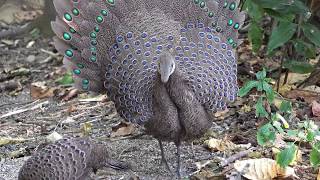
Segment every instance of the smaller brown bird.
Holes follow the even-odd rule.
[[[126,168],[126,167],[117,162],[110,159],[108,155],[107,149],[105,146],[95,143],[87,138],[64,138],[52,144],[48,145],[35,154],[27,160],[20,170],[18,180],[40,180],[44,179],[49,180],[55,180],[59,179],[64,180],[81,180],[90,179],[90,174],[93,170],[94,174],[99,169],[103,167],[110,167],[116,169],[122,169]]]

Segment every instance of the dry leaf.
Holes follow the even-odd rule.
[[[55,131],[50,134],[46,136],[46,140],[51,143],[53,143],[57,141],[58,140],[62,139],[64,137],[57,132]]]
[[[247,105],[243,105],[239,111],[237,111],[241,114],[243,114],[248,113],[252,111],[252,108],[251,107]]]
[[[235,161],[234,168],[245,177],[252,180],[258,180],[256,179],[263,180],[270,180],[274,178],[284,178],[292,176],[297,177],[295,173],[293,168],[289,167],[285,168],[281,168],[276,162],[277,161],[270,159],[266,158],[263,158],[259,159],[252,159],[239,161]]]
[[[213,138],[210,139],[205,141],[204,143],[207,147],[213,151],[219,150],[217,151],[220,151],[233,150],[238,147],[237,146],[237,145],[232,142],[228,140],[221,140]]]
[[[279,87],[279,93],[283,95],[288,93],[288,92],[294,88],[294,86],[293,85],[285,84]]]
[[[32,83],[31,86],[30,91],[32,98],[37,99],[41,99],[53,97],[55,95],[55,91],[58,89],[54,88],[50,88],[44,85],[44,83],[40,82],[35,82],[37,83]]]
[[[2,137],[0,137],[0,147],[5,145],[12,144],[22,143],[28,140],[21,138]]]
[[[112,138],[122,136],[127,136],[133,134],[133,133],[135,130],[135,128],[133,124],[126,122],[122,122],[116,126],[112,128],[111,138],[112,136]]]
[[[14,16],[18,22],[21,22],[30,21],[35,19],[41,15],[43,15],[43,12],[40,10],[37,10],[33,11],[20,11],[14,14]]]
[[[320,117],[320,105],[317,101],[313,101],[311,106],[312,108],[312,112],[314,116],[319,117]]]
[[[317,180],[320,180],[320,169],[319,167],[317,178]]]
[[[64,102],[65,101],[68,101],[75,97],[79,94],[79,90],[78,89],[74,89],[74,87],[72,90],[67,92],[68,94],[63,97]]]
[[[84,136],[88,136],[92,130],[92,123],[88,122],[85,122],[81,127],[81,131]]]
[[[288,98],[293,99],[302,99],[306,102],[310,104],[314,101],[316,101],[320,99],[320,93],[318,93],[311,91],[296,89],[294,90],[292,90],[288,92],[285,96]]]

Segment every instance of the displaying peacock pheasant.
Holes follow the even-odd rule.
[[[109,167],[117,169],[123,169],[127,168],[126,165],[117,162],[109,158],[107,149],[104,145],[97,144],[90,140],[86,138],[72,138],[68,137],[70,138],[65,138],[47,146],[40,150],[27,160],[20,170],[18,180],[59,180],[57,179],[66,180],[83,180],[90,179],[90,174],[92,171],[95,172],[99,169],[103,167]]]
[[[210,116],[213,111],[225,109],[227,102],[234,101],[237,95],[237,66],[235,48],[241,43],[238,39],[238,30],[244,21],[244,15],[238,10],[239,0],[54,0],[55,5],[58,16],[52,27],[58,38],[55,39],[55,45],[58,51],[64,54],[64,63],[74,74],[75,86],[80,89],[101,93],[106,93],[115,103],[118,113],[125,119],[131,122],[145,125],[147,132],[159,140],[162,158],[168,169],[170,169],[165,159],[161,141],[173,141],[177,147],[177,172],[179,176],[180,162],[180,148],[181,141],[185,141],[202,136],[211,125]]]

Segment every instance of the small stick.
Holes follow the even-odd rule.
[[[231,156],[228,158],[224,160],[220,163],[220,167],[224,167],[233,162],[247,155],[253,151],[254,150],[256,150],[256,148],[253,148],[248,150],[242,151],[236,154]]]
[[[19,114],[24,112],[34,110],[42,107],[43,105],[48,104],[49,104],[49,101],[44,101],[46,102],[43,102],[32,107],[23,109],[19,109],[11,112],[9,112],[0,116],[0,119],[12,116],[13,115]]]

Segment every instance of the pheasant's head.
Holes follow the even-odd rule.
[[[169,79],[171,74],[174,72],[175,68],[175,61],[171,54],[167,52],[162,54],[161,53],[159,60],[158,72],[159,72],[161,79],[161,80],[163,83],[167,83]]]

